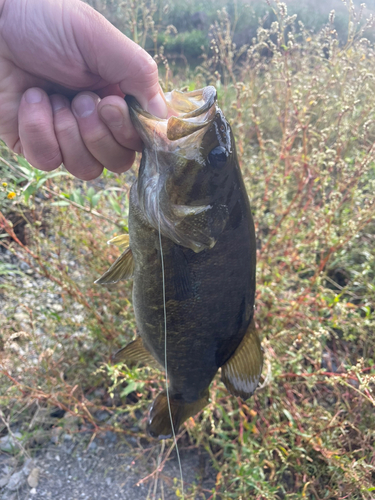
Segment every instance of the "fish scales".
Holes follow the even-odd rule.
[[[143,110],[134,98],[127,97],[131,118],[144,143],[138,179],[131,188],[129,218],[129,252],[125,251],[117,266],[124,270],[106,278],[106,274],[97,282],[114,282],[128,273],[129,265],[133,273],[133,302],[139,338],[120,351],[118,358],[130,364],[138,361],[165,366],[165,350],[166,346],[170,399],[173,423],[176,433],[180,424],[207,404],[209,386],[218,369],[222,367],[222,379],[231,393],[246,399],[253,393],[259,381],[263,362],[262,351],[253,318],[254,311],[256,252],[254,226],[249,202],[239,166],[232,132],[216,102],[216,90],[212,87],[189,93],[173,92],[166,95],[171,116],[166,121],[154,117]],[[148,434],[159,439],[170,437],[172,430],[166,397],[164,390],[152,404],[148,421]],[[163,291],[162,258],[164,266],[164,287]]]

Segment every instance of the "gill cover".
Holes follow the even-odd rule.
[[[175,243],[198,252],[212,248],[225,227],[229,217],[229,210],[223,198],[213,193],[211,177],[221,175],[216,165],[223,164],[231,152],[231,139],[230,128],[216,102],[216,91],[214,87],[207,87],[201,90],[190,92],[173,91],[165,95],[169,111],[169,118],[164,120],[153,116],[142,109],[134,97],[126,97],[133,123],[144,143],[137,188],[139,205],[149,224]],[[222,154],[209,157],[211,151],[219,147]],[[216,191],[221,193],[223,187]]]

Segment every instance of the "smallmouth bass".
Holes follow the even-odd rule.
[[[192,92],[173,91],[165,95],[170,115],[168,119],[160,119],[143,110],[134,97],[126,97],[132,121],[144,144],[138,178],[131,188],[129,218],[129,246],[104,275],[96,283],[107,284],[133,277],[133,302],[139,337],[117,353],[116,360],[131,364],[140,363],[167,368],[170,407],[175,433],[182,423],[202,409],[208,402],[210,383],[220,367],[223,382],[233,395],[246,399],[253,394],[259,382],[263,363],[263,354],[253,317],[254,311],[256,257],[255,231],[248,198],[238,163],[232,130],[216,102],[216,89],[211,86]],[[151,437],[162,439],[172,436],[172,428],[166,390],[156,397],[150,409],[147,430]]]

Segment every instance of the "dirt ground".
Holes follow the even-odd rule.
[[[112,499],[131,500],[162,499],[169,500],[178,498],[175,493],[180,475],[175,451],[172,451],[161,472],[157,472],[162,444],[151,445],[145,440],[142,449],[142,439],[132,443],[133,438],[126,439],[111,432],[96,437],[90,444],[89,436],[66,434],[62,435],[58,443],[53,443],[54,437],[21,465],[18,460],[4,451],[0,456],[0,499],[5,500],[25,500],[48,499],[71,500],[103,500]],[[208,498],[215,484],[215,471],[210,467],[208,456],[203,452],[198,454],[196,450],[188,450],[181,448],[180,453],[186,490],[195,484],[197,491],[194,498]],[[169,448],[169,442],[165,446],[163,458]]]

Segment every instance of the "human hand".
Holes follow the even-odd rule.
[[[157,64],[143,49],[122,34],[99,14],[86,4],[78,0],[0,0],[0,138],[18,154],[23,154],[34,167],[48,171],[55,169],[63,162],[66,168],[74,175],[85,180],[97,178],[105,167],[114,172],[122,172],[130,168],[141,145],[139,137],[131,123],[127,106],[123,98],[124,94],[134,95],[143,108],[160,117],[166,117],[167,111],[158,81]]]

